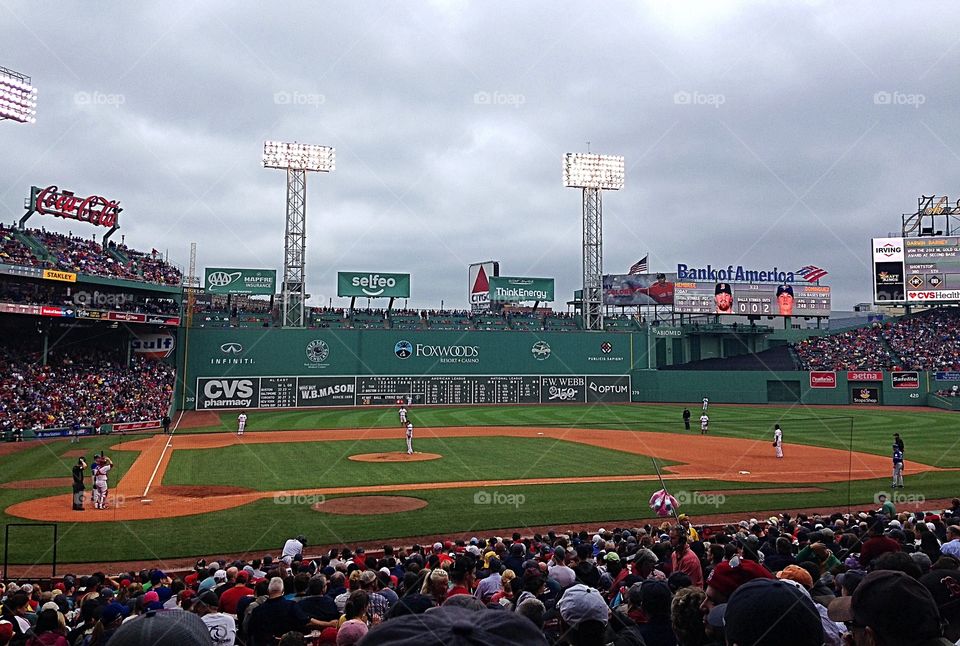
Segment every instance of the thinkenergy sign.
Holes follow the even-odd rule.
[[[537,278],[497,276],[488,278],[488,290],[490,302],[514,302],[537,301],[550,302],[554,300],[554,278]]]

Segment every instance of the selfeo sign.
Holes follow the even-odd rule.
[[[376,297],[409,298],[410,292],[410,274],[360,272],[338,272],[338,297]]]

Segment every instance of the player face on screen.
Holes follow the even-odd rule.
[[[715,301],[717,308],[717,313],[728,313],[732,311],[733,300],[730,285],[726,283],[717,283],[715,290]]]
[[[784,315],[792,315],[794,304],[794,296],[792,287],[789,285],[782,285],[778,287],[776,297],[779,309],[779,314]]]

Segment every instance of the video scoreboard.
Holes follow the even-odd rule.
[[[897,238],[874,238],[872,242],[874,297],[874,303],[931,303],[960,301],[960,237],[952,236]]]
[[[829,317],[831,308],[831,294],[830,287],[810,284],[790,284],[792,299],[785,298],[782,307],[777,297],[778,283],[712,283],[679,281],[674,284],[674,309],[675,313],[783,316]],[[716,296],[718,284],[729,286],[732,301],[729,309],[723,310],[719,308]]]

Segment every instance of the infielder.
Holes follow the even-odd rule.
[[[706,415],[707,411],[709,403],[709,399],[705,396],[702,401],[702,412]]]
[[[709,418],[705,412],[700,416],[700,422],[701,434],[705,434],[708,432],[709,422]]]
[[[92,496],[95,509],[107,509],[108,475],[113,465],[111,458],[100,455],[95,458],[95,463],[92,470],[93,478],[93,494]]]
[[[904,465],[903,451],[899,444],[895,443],[893,445],[893,453],[892,457],[893,463],[893,479],[892,488],[902,488],[904,487],[902,474]]]
[[[402,403],[398,411],[401,426],[406,426],[407,422],[407,409]]]
[[[781,428],[779,424],[775,424],[774,433],[773,445],[775,448],[775,453],[777,458],[783,458],[782,443],[782,432]]]
[[[414,453],[413,448],[413,435],[414,427],[412,423],[408,421],[406,424],[406,436],[407,454],[409,455]]]
[[[247,419],[247,414],[242,410],[238,417],[238,425],[237,436],[242,436],[244,433],[245,426]]]

